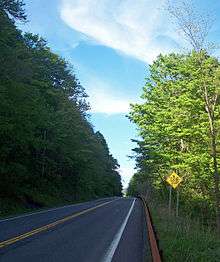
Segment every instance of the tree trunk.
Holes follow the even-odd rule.
[[[220,232],[220,197],[219,182],[219,178],[218,165],[217,161],[216,146],[215,136],[212,136],[212,155],[213,159],[214,177],[214,187],[216,203],[216,220],[217,230],[219,234]]]
[[[213,107],[210,103],[206,86],[204,86],[204,95],[206,96],[204,96],[206,104],[206,110],[208,115],[210,131],[211,139],[211,150],[212,154],[211,154],[213,161],[213,166],[214,172],[213,176],[214,180],[214,190],[216,205],[216,224],[218,233],[220,233],[220,199],[219,180],[219,175],[218,168],[216,139],[215,119],[215,115],[214,112],[215,104]],[[216,99],[215,103],[217,101]]]
[[[216,206],[216,225],[218,233],[220,234],[220,199],[219,180],[218,164],[217,155],[216,137],[215,120],[215,104],[217,100],[217,96],[214,103],[214,105],[211,104],[208,96],[208,92],[205,84],[204,86],[204,95],[206,106],[206,110],[208,114],[209,124],[211,139],[211,153],[212,151],[211,157],[212,155],[214,174],[213,173],[214,183],[214,190]]]
[[[42,151],[42,156],[43,160],[42,158],[42,163],[41,176],[44,177],[45,171],[45,157],[46,149],[46,145],[44,145],[43,152]],[[43,135],[43,140],[45,144],[46,142],[46,137],[47,133],[46,135],[46,130],[44,130]]]

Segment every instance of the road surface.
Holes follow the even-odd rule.
[[[139,199],[131,198],[107,198],[43,211],[8,219],[0,220],[0,262],[70,262],[133,262],[150,261],[149,256],[149,250],[146,235],[146,230],[142,204]]]

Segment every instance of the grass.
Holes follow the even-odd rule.
[[[57,207],[70,204],[74,204],[91,200],[94,200],[98,198],[97,196],[92,196],[84,194],[76,198],[73,194],[69,193],[64,194],[62,188],[57,189],[56,187],[51,187],[49,191],[42,187],[42,190],[32,189],[27,190],[27,189],[23,190],[22,194],[18,196],[12,195],[9,197],[4,196],[0,196],[0,218],[5,218],[30,212],[48,209],[49,208]]]
[[[12,215],[21,214],[32,210],[32,209],[27,207],[20,202],[16,201],[12,201],[11,199],[7,198],[1,198],[0,201],[0,218],[4,218]]]
[[[44,194],[36,192],[34,192],[36,193],[28,196],[30,197],[23,198],[25,197],[17,198],[10,198],[8,197],[0,198],[0,218],[4,218],[12,216],[17,215],[23,214],[29,212],[37,211],[53,207],[56,207],[69,204],[73,204],[79,202],[79,201],[67,200],[57,197],[52,196],[48,194]]]
[[[179,217],[177,220],[174,215],[169,216],[167,208],[161,205],[155,205],[151,204],[150,209],[152,213],[152,217],[159,241],[160,248],[162,249],[164,261],[171,262],[214,262],[220,261],[220,238],[211,227],[201,225],[198,221],[192,220],[187,217]]]

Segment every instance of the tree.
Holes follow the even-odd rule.
[[[179,31],[185,39],[191,46],[196,52],[200,52],[201,50],[209,48],[209,44],[207,40],[208,35],[213,24],[213,18],[210,14],[206,12],[202,13],[198,12],[194,6],[192,1],[187,0],[178,2],[178,3],[168,0],[165,8],[173,19],[174,23]]]
[[[1,0],[0,5],[0,10],[2,10],[4,11],[12,17],[13,19],[23,21],[21,22],[25,22],[27,17],[25,13],[23,0]]]
[[[95,132],[87,116],[88,104],[86,100],[87,95],[68,62],[51,51],[44,39],[37,35],[30,34],[22,34],[15,26],[14,19],[22,16],[22,1],[3,1],[0,13],[0,53],[0,97],[1,101],[0,114],[0,176],[1,180],[0,191],[0,203],[10,201],[12,209],[15,202],[21,204],[29,201],[43,205],[52,205],[68,201],[85,200],[104,196],[121,195],[121,179],[117,170],[118,164],[109,151],[106,141],[100,132]]]
[[[217,152],[217,145],[218,133],[217,129],[218,123],[218,113],[216,107],[218,107],[219,91],[218,72],[211,76],[212,80],[212,85],[215,87],[211,87],[207,85],[207,71],[207,52],[209,47],[207,44],[207,37],[213,24],[213,19],[210,14],[205,13],[200,15],[189,1],[183,1],[178,5],[174,5],[168,1],[168,6],[167,10],[173,17],[175,22],[187,40],[191,45],[194,51],[198,53],[197,56],[198,77],[201,79],[200,88],[205,104],[205,109],[207,114],[209,126],[209,131],[211,142],[211,153],[213,164],[213,173],[215,185],[216,210],[217,218],[217,227],[220,234],[220,192],[219,185],[220,181],[219,176]],[[213,78],[217,79],[213,82]]]
[[[130,119],[138,125],[143,142],[139,143],[139,151],[138,166],[142,172],[148,172],[150,176],[154,176],[157,185],[162,182],[165,177],[173,170],[181,174],[187,182],[184,186],[183,193],[187,199],[188,197],[200,199],[213,199],[213,185],[215,196],[219,193],[216,190],[216,175],[214,175],[214,183],[210,179],[215,172],[215,164],[213,150],[213,134],[210,128],[210,117],[207,108],[207,103],[212,111],[211,117],[214,117],[215,143],[217,144],[219,140],[219,122],[220,116],[218,95],[219,91],[218,80],[219,64],[217,60],[211,57],[204,51],[198,52],[193,51],[191,54],[185,55],[172,54],[164,56],[160,55],[150,68],[150,76],[144,88],[144,93],[142,97],[146,102],[139,105],[133,105],[130,115]],[[197,69],[202,56],[203,62],[202,71]],[[216,197],[217,223],[218,221],[218,201]],[[207,92],[207,99],[205,98],[204,87],[204,82]],[[216,150],[215,152],[216,162],[219,158]]]

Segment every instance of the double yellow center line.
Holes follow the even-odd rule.
[[[4,241],[0,242],[0,248],[6,247],[7,246],[24,239],[34,235],[52,228],[67,221],[77,217],[84,214],[92,211],[98,208],[106,205],[116,200],[112,200],[107,202],[106,202],[90,208],[79,212],[66,217],[62,219],[58,220],[54,222],[38,228],[33,230],[17,236]]]

